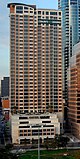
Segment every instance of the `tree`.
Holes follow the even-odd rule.
[[[44,143],[45,146],[47,150],[50,148],[55,148],[56,147],[56,143],[54,139],[50,138],[47,137],[45,142]]]
[[[12,154],[10,151],[10,146],[6,146],[8,147],[3,148],[5,149],[1,148],[0,151],[0,158],[3,159],[15,159],[13,158],[18,159],[17,154]]]
[[[56,143],[57,147],[66,147],[67,143],[68,143],[69,139],[68,137],[65,137],[61,135],[56,135],[55,138]]]
[[[44,141],[44,145],[48,151],[49,145],[49,141],[47,136],[46,141]]]
[[[53,105],[50,104],[48,107],[49,113],[51,113],[55,110],[53,110]]]
[[[12,106],[11,109],[11,113],[13,114],[17,114],[17,106]]]
[[[27,139],[25,137],[24,141],[25,147],[27,144]]]

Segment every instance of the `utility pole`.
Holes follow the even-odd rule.
[[[40,159],[40,137],[39,130],[39,126],[38,128],[38,159]]]

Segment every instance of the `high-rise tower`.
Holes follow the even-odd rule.
[[[66,105],[67,105],[67,94],[68,96],[67,91],[67,70],[69,66],[70,60],[71,55],[72,57],[72,49],[73,45],[77,43],[80,39],[80,19],[79,21],[80,17],[80,0],[58,0],[58,7],[62,12],[62,44],[63,60],[63,73],[64,87],[63,85],[64,89],[63,87],[64,92],[64,96]]]
[[[23,112],[27,113],[32,112],[44,112],[48,111],[49,107],[53,107],[53,111],[56,112],[62,112],[62,102],[62,54],[61,56],[62,52],[61,24],[61,11],[56,10],[42,9],[37,9],[35,5],[28,5],[17,3],[12,3],[7,5],[10,9],[10,100],[11,108],[15,107],[19,112]]]
[[[12,122],[11,126],[12,126],[11,130],[12,136],[12,143],[17,143],[21,144],[25,142],[25,136],[29,144],[33,142],[33,138],[38,140],[38,131],[40,128],[40,138],[42,138],[42,142],[44,141],[47,135],[50,139],[54,138],[55,134],[60,134],[60,128],[63,133],[63,111],[62,88],[62,48],[61,15],[61,11],[49,9],[37,9],[35,5],[29,5],[18,3],[11,3],[7,5],[10,9],[10,100],[11,110],[13,114],[11,122]],[[56,112],[56,114],[54,113],[51,114],[47,112]],[[17,112],[18,110],[18,114],[16,114]]]
[[[68,117],[69,125],[71,129],[71,133],[76,136],[76,137],[80,139],[80,42],[78,43],[75,45],[74,44],[73,51],[73,55],[70,60],[69,75],[70,73],[69,77],[68,88],[68,101],[69,99],[68,106]]]
[[[9,77],[4,77],[1,81],[1,97],[7,97],[5,96],[9,97]]]

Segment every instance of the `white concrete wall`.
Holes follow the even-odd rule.
[[[11,122],[12,128],[11,126],[12,130],[12,143],[16,143],[16,144],[20,142],[20,139],[24,139],[26,138],[32,140],[32,138],[37,139],[38,139],[38,135],[34,136],[30,135],[31,136],[20,136],[19,134],[19,130],[25,130],[23,129],[28,130],[32,130],[30,131],[35,130],[42,130],[43,133],[44,129],[48,130],[49,129],[50,129],[50,133],[51,133],[51,129],[55,130],[53,132],[55,133],[52,135],[41,135],[39,136],[43,139],[47,137],[52,138],[54,138],[55,134],[60,134],[60,122],[58,121],[57,114],[50,114],[50,113],[48,114],[36,115],[36,117],[39,117],[37,118],[39,119],[35,118],[34,119],[35,115],[24,115],[26,114],[18,115],[13,115],[11,118]],[[41,119],[40,116],[49,116],[49,119]],[[29,125],[31,127],[29,128],[19,128],[19,126],[24,126],[22,127],[27,126]],[[19,119],[20,115],[22,117],[28,117],[28,119]],[[24,124],[20,124],[20,122],[26,122],[29,121],[29,124]],[[35,125],[38,127],[36,128],[32,128],[32,124],[33,126]],[[48,123],[46,121],[50,121],[52,122]],[[45,122],[46,123],[42,123],[42,121],[45,121]],[[39,128],[38,125],[42,126]],[[46,130],[46,134],[48,133]],[[48,125],[51,127],[46,126]],[[44,126],[45,124],[45,128]]]

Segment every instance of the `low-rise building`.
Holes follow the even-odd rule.
[[[60,134],[60,122],[58,120],[57,114],[53,114],[48,113],[44,114],[40,114],[42,115],[37,114],[31,115],[21,114],[17,115],[19,114],[12,115],[11,120],[11,125],[12,129],[11,127],[12,137],[12,143],[19,144],[24,144],[26,139],[26,141],[29,145],[30,144],[35,140],[37,142],[39,137],[40,137],[42,144],[46,139],[47,137],[51,139],[53,139],[54,138],[56,134]]]
[[[12,142],[10,140],[11,135],[9,134],[11,134],[10,127],[10,111],[9,98],[10,97],[6,96],[1,98],[2,104],[2,110],[4,118],[4,136],[5,144]]]
[[[10,116],[10,111],[9,98],[7,95],[6,97],[2,97],[1,102],[2,100],[2,109],[4,116],[5,120],[9,120]]]

